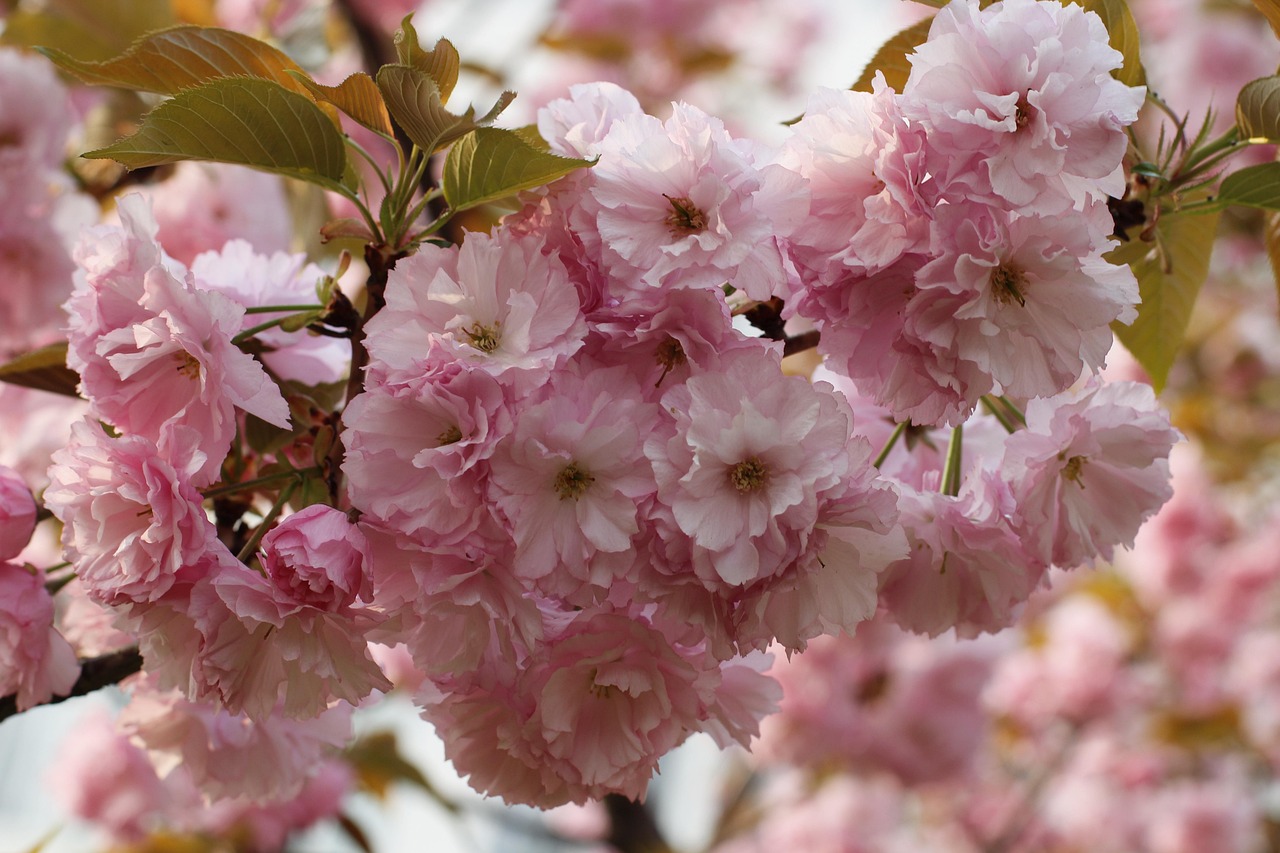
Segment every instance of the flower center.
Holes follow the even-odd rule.
[[[576,462],[572,462],[559,472],[554,481],[554,489],[559,495],[561,500],[571,499],[576,500],[594,483],[595,478],[588,473],[579,468]]]
[[[687,361],[687,357],[680,342],[673,337],[669,336],[657,346],[654,359],[665,369],[655,384],[656,388],[673,368],[684,365]]]
[[[439,447],[446,446],[459,441],[462,439],[462,433],[457,425],[449,427],[437,436],[437,442]]]
[[[1015,126],[1019,131],[1026,127],[1031,121],[1034,116],[1036,111],[1029,103],[1025,94],[1020,96],[1015,106]]]
[[[174,359],[177,363],[177,372],[189,379],[199,379],[201,372],[201,368],[199,363],[191,353],[184,351],[179,353],[174,353]]]
[[[1020,306],[1025,307],[1026,300],[1023,292],[1028,282],[1025,273],[1015,265],[1004,262],[991,271],[990,284],[993,298],[1002,305],[1009,305],[1016,301]]]
[[[663,194],[670,204],[672,211],[667,217],[665,221],[674,237],[679,238],[703,231],[706,227],[706,215],[687,197],[674,197]]]
[[[1084,485],[1080,479],[1087,457],[1076,455],[1065,459],[1065,464],[1062,470],[1062,474],[1065,479],[1075,483],[1083,489]],[[1059,458],[1063,459],[1063,454],[1059,454]]]
[[[756,457],[752,456],[738,463],[729,469],[728,476],[729,481],[741,494],[745,494],[757,491],[763,488],[767,480],[768,471],[763,462]]]
[[[479,323],[475,323],[470,327],[463,330],[469,339],[472,346],[485,353],[490,353],[497,349],[500,344],[500,323],[495,323],[493,327],[483,325]]]

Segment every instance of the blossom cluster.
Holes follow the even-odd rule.
[[[695,730],[746,742],[772,693],[741,657],[773,646],[794,653],[822,634],[850,633],[881,606],[901,625],[923,633],[996,631],[1009,625],[1053,563],[1067,568],[1109,557],[1168,496],[1166,453],[1177,437],[1146,386],[1077,381],[1100,366],[1111,343],[1110,322],[1133,317],[1134,278],[1102,259],[1111,228],[1105,197],[1120,190],[1124,132],[1143,96],[1109,75],[1119,62],[1098,20],[1077,7],[1013,0],[984,11],[958,3],[941,13],[903,92],[824,93],[779,150],[733,137],[717,119],[683,103],[664,121],[644,113],[630,93],[606,84],[578,87],[539,113],[539,130],[557,154],[596,159],[595,166],[534,195],[490,235],[470,234],[460,248],[425,247],[392,270],[385,307],[369,324],[366,387],[345,411],[349,496],[375,544],[375,596],[428,679],[418,698],[459,770],[480,790],[546,806],[616,791],[638,797],[660,755]],[[785,375],[777,345],[744,335],[731,320],[742,301],[780,300],[820,326],[830,382]],[[969,420],[980,398],[994,392],[1028,401],[1022,429],[1005,438],[993,416],[973,420],[962,463],[958,443],[927,461],[904,453],[871,463],[895,422],[929,443],[932,428]],[[1020,56],[1021,78],[990,77],[988,51]],[[951,93],[939,81],[966,80]]]
[[[296,390],[339,381],[349,370],[344,341],[259,327],[311,297],[324,273],[298,256],[233,239],[211,252],[169,251],[150,201],[121,198],[116,223],[84,229],[75,247],[76,289],[67,303],[68,360],[90,409],[52,465],[43,504],[57,517],[78,590],[139,642],[145,666],[123,725],[162,767],[184,766],[170,793],[182,803],[189,781],[214,797],[293,794],[347,738],[350,708],[392,688],[369,643],[404,644],[422,678],[414,697],[475,789],[545,807],[618,793],[641,799],[661,757],[696,731],[747,746],[780,697],[767,652],[797,653],[823,635],[851,634],[876,614],[916,633],[973,635],[1007,628],[1050,571],[1109,558],[1169,496],[1167,454],[1178,437],[1147,386],[1096,379],[1111,344],[1110,323],[1132,319],[1138,291],[1131,272],[1103,260],[1112,226],[1105,199],[1122,191],[1121,157],[1143,93],[1111,77],[1121,62],[1096,14],[1050,0],[956,1],[939,13],[902,92],[821,92],[780,147],[733,136],[720,120],[682,102],[662,121],[617,85],[583,85],[539,112],[538,129],[554,153],[595,163],[535,192],[490,233],[468,233],[459,247],[425,243],[390,270],[383,305],[362,324],[367,361],[342,412],[341,457],[326,452],[336,417]],[[1,640],[23,705],[67,690],[56,641],[32,646],[25,629]],[[816,327],[826,365],[815,379],[789,373],[780,339],[750,336],[739,321],[767,305],[792,327]],[[9,651],[51,648],[27,662]]]

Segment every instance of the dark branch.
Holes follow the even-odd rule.
[[[644,805],[615,794],[609,794],[603,800],[610,819],[610,830],[606,842],[622,853],[670,853],[671,849],[662,836],[650,812]]]
[[[143,662],[141,654],[135,646],[83,661],[81,674],[68,695],[55,696],[44,704],[56,704],[72,697],[86,695],[107,686],[117,683],[141,670]],[[0,722],[18,713],[16,693],[0,698]]]
[[[812,330],[785,339],[783,352],[784,356],[789,356],[816,347],[820,339],[820,332],[817,330]]]

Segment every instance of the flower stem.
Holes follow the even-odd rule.
[[[895,428],[872,464],[877,470],[884,463],[887,457],[906,430],[910,421],[904,421],[897,424]]]
[[[945,461],[941,484],[943,494],[954,497],[959,493],[961,478],[963,426],[956,426],[953,430]]]
[[[996,399],[1004,408],[1008,414],[1012,416],[1019,425],[1025,426],[1027,422],[1025,415],[1017,406],[1008,400],[1008,398],[1002,396]]]
[[[1013,434],[1018,428],[1012,421],[1009,416],[998,403],[992,400],[989,395],[983,395],[981,398],[982,403],[989,413],[995,417],[1009,434]]]
[[[325,306],[317,304],[307,304],[303,305],[270,305],[249,307],[245,309],[245,315],[255,314],[272,313],[289,311],[294,312],[323,310]]]
[[[296,480],[286,485],[270,510],[258,526],[249,540],[237,555],[239,561],[246,564],[258,548],[259,543],[281,512],[291,496],[300,483]]]
[[[270,485],[289,479],[301,479],[316,474],[322,473],[319,466],[314,466],[310,468],[285,471],[237,483],[233,483],[207,490],[202,493],[204,498],[211,499],[244,491],[254,490],[262,486]]]

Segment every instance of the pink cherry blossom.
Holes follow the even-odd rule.
[[[206,704],[187,701],[176,692],[159,690],[145,677],[132,685],[130,701],[119,717],[119,727],[132,741],[148,751],[162,778],[180,766],[206,795],[213,799],[246,797],[284,799],[296,794],[325,758],[344,748],[352,738],[351,707],[341,702],[312,720],[298,721],[275,716],[256,721]]]
[[[925,129],[932,151],[931,166],[947,194],[955,198],[983,198],[1045,214],[1060,212],[1085,196],[1103,193],[1119,197],[1125,184],[1120,164],[1128,143],[1124,128],[1135,120],[1146,91],[1121,84],[1109,73],[1122,64],[1121,54],[1112,48],[1101,20],[1081,7],[1049,0],[1006,0],[981,10],[976,0],[950,3],[934,20],[929,38],[910,58],[912,69],[901,99],[902,113]]]
[[[247,240],[257,252],[266,253],[289,251],[292,235],[292,218],[283,184],[278,177],[241,166],[187,161],[176,164],[173,177],[143,191],[151,203],[158,226],[157,237],[167,253],[184,263],[191,264],[200,253],[221,250],[230,240]]]
[[[838,486],[851,472],[851,461],[846,451],[852,420],[843,402],[796,377],[783,377],[769,354],[744,350],[725,360],[719,371],[700,374],[665,394],[662,406],[672,414],[670,427],[651,436],[645,449],[657,477],[659,501],[668,508],[674,528],[661,535],[689,537],[694,570],[708,588],[742,587],[782,572],[792,548],[802,547],[818,519],[819,497]]]
[[[57,627],[62,634],[72,646],[79,658],[90,658],[127,648],[136,642],[136,638],[116,626],[112,610],[95,603],[88,595],[82,582],[77,578],[71,580],[58,591]]]
[[[6,185],[6,203],[0,210],[0,267],[7,283],[0,291],[0,355],[16,355],[63,340],[62,328],[66,319],[60,306],[72,291],[75,266],[70,256],[71,240],[62,237],[64,219],[71,230],[80,225],[84,203],[88,204],[96,221],[96,207],[84,197],[70,193],[54,195],[41,186],[27,190]],[[0,159],[6,147],[0,142]]]
[[[208,583],[193,590],[191,602],[198,629],[204,638],[197,661],[204,694],[216,694],[226,709],[260,722],[276,712],[297,720],[320,716],[335,698],[357,705],[374,690],[390,691],[391,685],[369,655],[366,634],[382,619],[371,610],[312,595],[310,589],[264,577],[248,569],[227,565]],[[307,573],[318,578],[320,567],[312,567]]]
[[[975,362],[962,358],[955,349],[927,341],[916,328],[919,302],[915,276],[928,259],[922,255],[907,255],[885,269],[867,277],[849,273],[829,286],[801,291],[797,310],[805,317],[818,323],[821,333],[819,349],[831,371],[850,377],[859,391],[890,411],[897,420],[908,420],[917,425],[955,425],[964,421],[972,412],[979,398],[993,389],[993,381]]]
[[[388,280],[386,307],[365,326],[372,360],[369,373],[376,381],[405,382],[420,374],[424,355],[438,351],[525,389],[541,384],[551,369],[579,348],[586,328],[580,315],[578,297],[560,260],[542,255],[538,244],[500,232],[495,237],[472,233],[459,250],[423,245],[417,253],[399,262]]]
[[[782,150],[778,161],[807,179],[812,203],[804,228],[797,229],[788,242],[790,251],[805,272],[808,286],[838,286],[848,272],[867,275],[887,268],[904,255],[927,250],[932,205],[928,197],[923,131],[908,127],[899,110],[893,92],[879,80],[875,93],[821,90],[810,98],[803,119],[792,127],[793,134]]]
[[[186,267],[164,254],[156,238],[158,228],[153,212],[143,197],[132,193],[117,201],[118,224],[93,226],[82,231],[71,254],[79,270],[74,291],[64,306],[69,318],[69,337],[68,366],[82,375],[89,364],[98,362],[99,339],[108,332],[145,321],[149,314],[141,304],[144,296],[143,282],[148,270],[162,266],[178,279],[185,277]]]
[[[357,597],[367,601],[371,598],[368,544],[360,528],[348,520],[346,513],[322,504],[316,504],[287,516],[261,540],[261,561],[267,576],[283,593],[297,602],[333,612],[351,606]]]
[[[66,740],[50,768],[47,784],[53,789],[70,814],[93,823],[119,841],[136,842],[157,827],[158,819],[175,805],[174,792],[161,781],[146,754],[117,730],[112,719],[104,709],[96,708],[77,721],[76,737]]]
[[[424,551],[373,533],[371,537],[377,555],[375,565],[394,577],[380,577],[376,600],[392,614],[390,624],[406,642],[416,665],[431,677],[462,676],[480,669],[486,655],[496,650],[507,659],[522,659],[544,636],[539,599],[510,571],[512,545],[481,543]]]
[[[0,464],[0,561],[11,560],[19,555],[27,545],[35,529],[37,508],[34,497],[26,484],[15,470]]]
[[[146,436],[168,453],[171,431],[176,426],[192,427],[201,435],[207,463],[195,476],[201,486],[215,480],[236,428],[234,409],[239,408],[283,428],[290,424],[287,405],[258,362],[231,344],[231,339],[240,329],[244,309],[222,295],[185,286],[161,267],[153,267],[144,277],[142,302],[149,316],[128,326],[106,332],[98,340],[95,356],[82,370],[82,388],[97,413],[126,432]]]
[[[9,188],[43,179],[45,173],[58,167],[62,161],[74,118],[68,92],[48,62],[10,47],[0,50],[0,102],[5,106],[0,116],[0,183]]]
[[[344,413],[346,454],[344,465],[351,504],[381,523],[427,545],[454,545],[486,525],[491,511],[484,502],[487,462],[499,440],[511,430],[511,413],[502,385],[486,371],[472,370],[443,356],[428,359],[417,380],[396,386],[374,385],[350,402]]]
[[[1019,649],[1001,659],[985,697],[989,707],[1004,716],[1034,728],[1043,728],[1062,718],[1078,725],[1116,713],[1121,703],[1135,701],[1133,686],[1126,684],[1125,658],[1134,650],[1129,630],[1098,601],[1088,596],[1074,595],[1057,604],[1042,620],[1043,645]]]
[[[29,567],[0,562],[0,697],[16,693],[16,705],[19,712],[48,701],[53,695],[67,695],[79,676],[80,668],[72,648],[54,627],[54,602],[44,585],[44,578]]]
[[[809,205],[800,178],[779,166],[760,166],[749,144],[731,138],[720,121],[690,106],[678,103],[666,124],[644,114],[617,118],[600,145],[600,160],[593,169],[590,193],[597,206],[584,212],[594,216],[607,268],[621,282],[634,281],[643,286],[719,287],[727,282],[756,300],[784,293],[786,278],[777,238],[787,235],[802,219]]]
[[[1114,265],[1101,258],[1103,225],[1109,230],[1112,221],[1103,204],[1090,205],[1087,215],[1072,210],[1054,217],[1011,216],[989,208],[963,204],[946,206],[939,211],[937,239],[945,246],[937,257],[917,272],[916,281],[920,291],[907,310],[915,319],[913,327],[921,338],[977,365],[1009,394],[1021,398],[1050,395],[1066,390],[1086,369],[1097,373],[1112,345],[1111,322],[1132,323],[1138,298],[1137,283],[1128,267]]]
[[[140,436],[109,437],[97,423],[85,419],[74,426],[71,445],[55,454],[50,474],[52,482],[44,494],[46,506],[63,524],[62,543],[90,597],[102,604],[157,601],[176,584],[191,578],[195,566],[216,540],[216,530],[203,511],[201,497],[191,483],[191,475],[205,464],[197,445],[198,437],[181,427],[172,433],[174,449],[185,450],[187,469],[175,469],[150,440]]]
[[[575,803],[616,791],[632,799],[642,798],[659,757],[678,745],[694,730],[703,711],[698,669],[678,654],[658,631],[633,616],[585,613],[568,624],[558,636],[549,639],[546,654],[534,660],[521,675],[521,689],[538,700],[526,727],[534,758],[546,773],[566,780]]]
[[[658,418],[653,406],[640,401],[641,389],[629,381],[623,368],[585,369],[582,373],[564,370],[538,397],[538,402],[521,409],[511,434],[499,444],[490,464],[496,504],[511,523],[515,543],[514,570],[520,577],[577,582],[606,589],[614,576],[624,574],[632,561],[633,539],[640,529],[639,507],[656,489],[644,451],[642,429]]]
[[[1179,437],[1148,386],[1135,383],[1090,383],[1078,392],[1029,402],[1027,409],[1027,428],[1010,437],[1002,470],[1012,486],[1018,507],[1019,529],[1027,546],[1041,559],[1068,569],[1101,557],[1109,560],[1116,545],[1131,545],[1141,523],[1150,516],[1170,497],[1168,453]]]
[[[1012,624],[1020,607],[1041,582],[1048,566],[1018,540],[1008,520],[1014,503],[1006,485],[988,472],[974,471],[965,479],[958,496],[952,497],[938,492],[903,490],[900,506],[910,548],[909,557],[891,565],[881,574],[880,600],[896,623],[909,630],[934,636],[954,628],[962,638],[1000,630]]]
[[[598,82],[570,86],[569,97],[553,100],[539,110],[537,123],[540,136],[547,141],[553,152],[562,156],[578,158],[593,158],[599,156],[601,143],[607,135],[615,121],[621,118],[643,115],[643,110],[633,94],[613,83]]]
[[[907,785],[961,779],[982,747],[988,724],[980,698],[995,659],[995,647],[944,639],[928,640],[905,633],[882,616],[861,626],[853,637],[825,637],[815,640],[803,654],[775,661],[772,673],[784,687],[780,713],[766,720],[758,754],[766,761],[782,761],[800,766],[836,762],[843,767],[860,772],[887,771]]]
[[[171,433],[178,426],[194,429],[200,437],[205,463],[192,477],[201,487],[215,480],[235,432],[235,408],[242,409],[278,426],[288,427],[288,407],[260,364],[230,341],[241,328],[244,309],[223,295],[194,288],[183,269],[166,260],[155,241],[155,226],[143,202],[131,200],[122,209],[123,228],[87,236],[76,251],[77,261],[85,272],[84,283],[67,302],[70,319],[68,365],[81,375],[81,388],[97,415],[128,433],[149,437],[164,453],[170,453]]]

